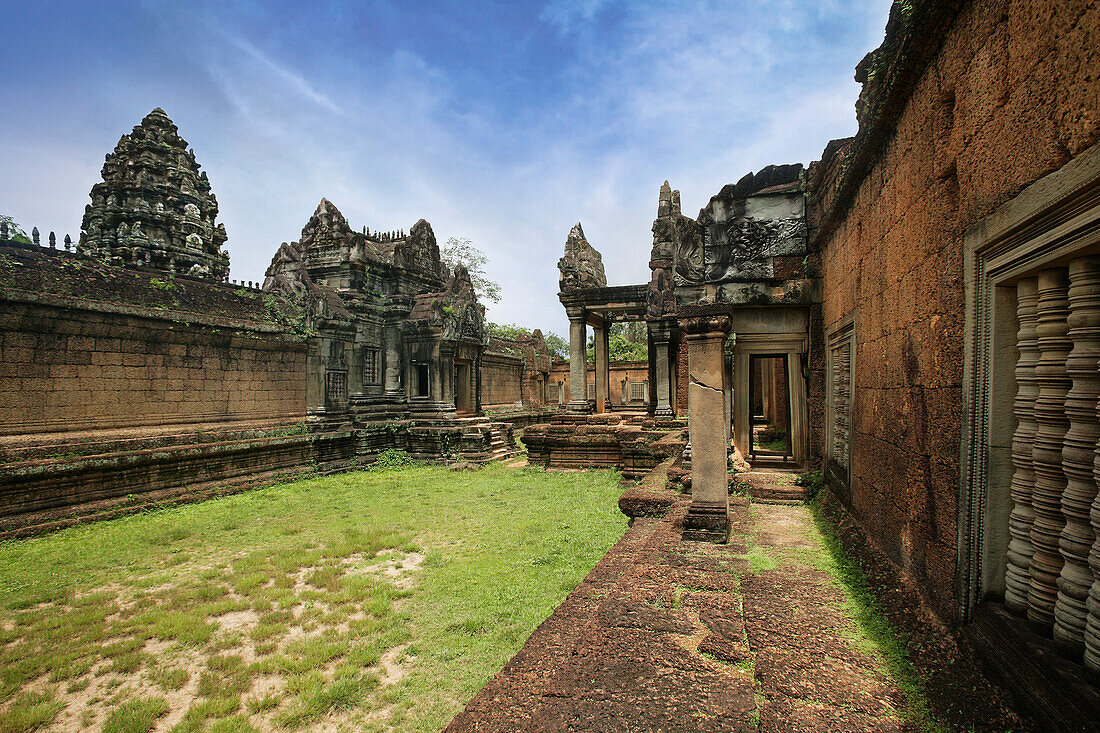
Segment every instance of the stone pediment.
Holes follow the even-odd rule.
[[[564,256],[559,260],[558,267],[560,271],[559,288],[562,293],[589,288],[597,288],[606,286],[606,278],[600,253],[587,241],[579,221],[572,229],[567,237]]]

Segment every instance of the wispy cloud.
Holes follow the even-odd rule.
[[[472,10],[461,4],[424,7],[392,2],[270,5],[239,0],[135,0],[139,7],[111,7],[102,18],[74,2],[69,14],[88,13],[85,24],[102,23],[102,34],[78,32],[57,41],[74,56],[100,59],[101,69],[45,61],[25,68],[17,77],[0,79],[0,95],[18,94],[39,108],[66,109],[70,114],[42,126],[25,112],[0,119],[0,158],[22,167],[0,182],[0,204],[30,223],[78,220],[104,153],[153,106],[164,106],[193,146],[219,197],[235,278],[258,280],[279,242],[295,238],[322,195],[335,202],[356,227],[407,228],[421,216],[431,221],[439,239],[466,235],[487,253],[489,275],[502,284],[504,300],[490,309],[490,319],[562,332],[567,322],[556,298],[558,258],[570,226],[580,219],[615,283],[645,282],[657,190],[666,177],[681,191],[686,212],[702,206],[722,185],[768,163],[811,161],[830,138],[854,133],[852,66],[880,40],[890,0],[870,0],[862,6],[831,0],[628,2],[613,0],[553,0],[541,8],[505,3]],[[104,58],[95,45],[116,37],[115,58]],[[81,107],[72,110],[69,86],[82,86]]]
[[[330,112],[340,115],[346,115],[346,111],[333,102],[326,96],[315,89],[313,85],[302,76],[283,65],[277,63],[251,43],[242,38],[230,35],[219,30],[215,30],[218,36],[225,42],[244,53],[251,60],[261,66],[266,75],[282,82],[283,86],[302,98]]]

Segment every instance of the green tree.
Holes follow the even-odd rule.
[[[632,322],[617,322],[612,324],[609,329],[608,340],[608,356],[610,361],[648,361],[648,336],[646,324],[640,321]],[[594,334],[589,336],[587,347],[587,357],[589,361],[594,361]]]
[[[544,335],[544,340],[552,356],[555,357],[568,360],[569,356],[569,346],[567,341],[562,337],[552,332],[546,332]]]
[[[530,329],[512,324],[498,324],[491,322],[487,322],[487,329],[492,337],[513,339],[519,336],[529,336],[533,333]],[[543,334],[543,339],[553,357],[568,359],[569,348],[567,342],[560,336],[551,332]]]
[[[452,272],[457,265],[464,265],[469,273],[474,290],[478,297],[483,300],[489,300],[495,303],[500,301],[500,286],[485,275],[484,268],[488,261],[483,252],[472,244],[468,238],[450,237],[440,249],[440,258],[448,272]]]
[[[27,243],[31,243],[31,239],[26,233],[14,220],[11,216],[0,214],[0,229],[4,223],[7,225],[8,235],[8,239],[15,241]]]

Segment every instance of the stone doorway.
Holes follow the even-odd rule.
[[[738,332],[735,339],[733,363],[733,395],[732,415],[734,443],[744,456],[761,463],[773,463],[793,467],[808,465],[809,453],[807,390],[804,363],[806,351],[806,335],[794,332],[782,333]],[[763,443],[768,444],[776,439],[777,433],[767,436],[759,428],[764,426],[766,419],[783,429],[785,435],[781,452],[758,446],[758,437],[769,437]]]
[[[750,411],[749,418],[751,441],[750,458],[769,460],[793,460],[790,413],[790,394],[788,374],[788,360],[786,354],[750,355],[749,362],[749,401]]]
[[[475,413],[471,391],[471,373],[472,367],[470,361],[456,359],[454,364],[455,402],[456,413],[460,416],[467,416]]]

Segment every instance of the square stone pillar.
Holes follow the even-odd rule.
[[[672,376],[670,366],[670,354],[669,347],[671,339],[671,329],[668,323],[661,321],[649,321],[648,326],[654,348],[654,367],[653,384],[655,388],[656,398],[655,417],[674,417],[674,412],[672,406]]]
[[[729,445],[726,411],[728,386],[724,358],[724,346],[731,327],[731,310],[726,305],[700,305],[683,308],[678,322],[687,347],[688,361],[689,438],[691,449],[691,476],[692,501],[684,521],[683,539],[721,543],[727,541],[729,536],[728,497],[728,457]]]
[[[570,400],[567,407],[572,411],[588,413],[590,408],[587,396],[586,324],[584,310],[568,308],[567,312],[570,322]]]
[[[601,413],[607,412],[610,404],[609,397],[609,367],[608,330],[606,322],[601,325],[593,327],[594,335],[595,381],[595,413]]]

